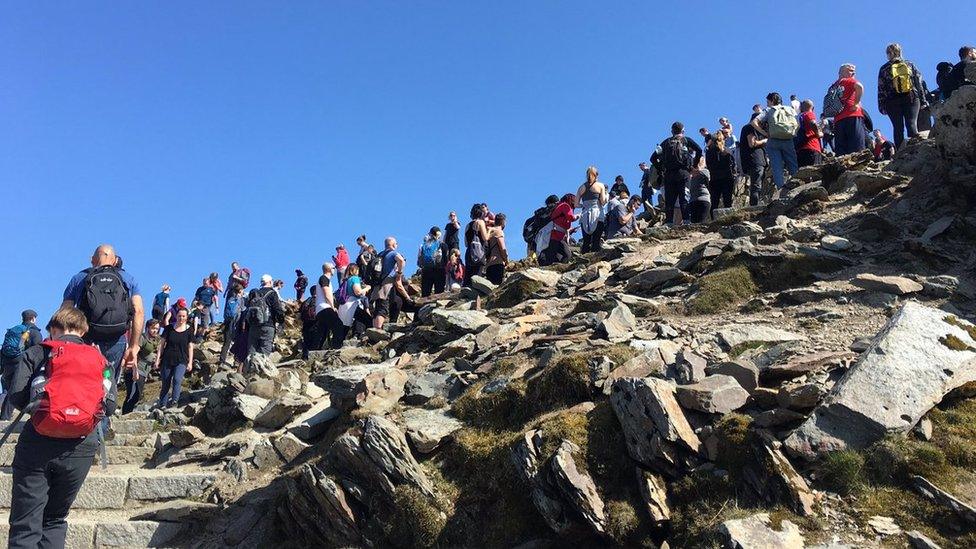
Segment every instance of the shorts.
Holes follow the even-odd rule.
[[[371,301],[371,304],[374,317],[379,316],[386,318],[390,316],[390,299],[375,299]]]

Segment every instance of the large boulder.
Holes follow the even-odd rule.
[[[720,531],[725,538],[726,547],[734,549],[767,549],[771,548],[784,549],[801,549],[805,546],[803,537],[798,526],[787,520],[783,520],[777,529],[773,528],[768,514],[762,513],[745,518],[726,521],[720,527]]]
[[[689,409],[707,413],[720,414],[726,414],[738,409],[745,405],[749,398],[749,392],[742,388],[733,376],[726,375],[709,375],[697,383],[677,386],[677,399],[682,406]]]
[[[254,423],[259,426],[271,429],[277,429],[289,423],[294,416],[304,412],[311,408],[312,403],[307,397],[289,393],[273,400],[266,405],[258,414],[254,419]]]
[[[435,327],[440,330],[460,334],[476,333],[491,325],[492,321],[485,312],[473,310],[458,310],[438,309],[432,312],[432,319]]]
[[[976,166],[976,86],[963,86],[952,93],[952,95],[938,111],[937,119],[931,135],[936,144],[943,159],[954,165],[965,166]]]
[[[403,413],[403,419],[406,430],[406,435],[420,453],[427,454],[432,452],[443,444],[452,439],[454,433],[463,427],[461,422],[447,414],[442,410],[431,410],[419,408],[408,408]]]
[[[801,335],[765,325],[757,324],[737,324],[721,330],[717,334],[718,340],[724,347],[733,352],[759,346],[770,346],[787,342],[801,341],[805,338]]]
[[[976,327],[943,311],[908,301],[887,323],[868,348],[834,387],[810,418],[785,441],[786,446],[794,454],[812,458],[820,454],[847,448],[862,448],[891,433],[906,433],[950,391],[976,379]]]
[[[611,389],[611,404],[623,430],[630,456],[643,465],[674,478],[697,463],[702,443],[688,422],[674,395],[674,386],[664,380],[653,378],[621,378],[614,382]]]
[[[328,371],[316,377],[315,383],[329,394],[332,407],[345,411],[359,407],[370,413],[383,413],[390,410],[404,394],[408,374],[389,363],[347,366]]]
[[[614,343],[627,341],[633,337],[633,332],[636,328],[636,318],[627,305],[621,303],[617,305],[601,323],[597,331],[597,336],[606,337],[609,341]]]

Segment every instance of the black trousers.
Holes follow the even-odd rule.
[[[711,205],[711,201],[701,200],[694,200],[689,203],[687,210],[691,223],[702,223],[708,220]]]
[[[444,268],[432,267],[423,267],[421,270],[421,295],[425,298],[433,293],[441,293],[445,290],[446,276]]]
[[[679,206],[683,222],[688,222],[688,201],[685,191],[689,182],[691,177],[690,172],[683,170],[670,170],[665,173],[664,181],[665,197],[664,203],[665,215],[665,222],[669,224],[673,223],[674,219],[674,210],[676,202]]]
[[[248,353],[257,352],[263,354],[271,354],[274,350],[274,341],[276,330],[273,324],[258,326],[250,326],[248,330]]]
[[[505,264],[498,264],[494,265],[491,265],[486,268],[486,278],[494,284],[498,285],[502,283],[504,279],[505,268]]]
[[[550,240],[549,245],[543,253],[545,262],[544,265],[568,262],[572,257],[572,252],[567,241],[565,240]]]
[[[750,166],[747,172],[750,180],[749,187],[749,206],[755,206],[759,204],[762,190],[762,181],[765,169],[761,164],[757,166]]]
[[[821,163],[822,155],[820,152],[810,149],[797,149],[797,155],[798,167],[811,166],[817,165]]]
[[[0,382],[3,386],[4,392],[2,405],[0,405],[0,420],[11,420],[15,409],[9,399],[9,389],[12,383],[13,375],[20,362],[19,358],[11,358],[4,356],[0,358]]]
[[[124,370],[123,377],[126,389],[126,398],[122,406],[122,415],[127,414],[134,410],[140,401],[143,393],[143,390],[149,368],[139,368],[141,364],[136,366],[139,372],[139,379],[134,381],[133,369],[127,368]]]
[[[920,108],[920,101],[909,94],[905,97],[892,99],[885,102],[885,109],[893,125],[893,138],[896,149],[900,147],[905,138],[904,134],[907,129],[907,137],[911,138],[918,135],[918,116]]]
[[[12,494],[9,521],[9,536],[8,547],[17,549],[64,548],[67,528],[67,515],[92,465],[98,445],[97,436],[91,435],[84,439],[55,439],[37,434],[28,422],[19,438],[15,451],[12,470]]]
[[[719,207],[720,201],[723,208],[728,208],[732,207],[732,202],[735,182],[735,178],[732,174],[727,177],[726,176],[714,178],[709,182],[709,187],[711,199],[711,210],[713,211]]]
[[[602,242],[605,231],[605,222],[601,221],[597,223],[597,224],[593,232],[589,234],[583,233],[581,240],[581,246],[580,253],[585,254],[591,251],[598,251],[602,249]]]
[[[340,335],[345,333],[340,329],[342,325],[337,312],[331,308],[321,310],[316,316],[316,331],[317,343],[309,350],[339,349],[342,345],[342,339],[340,339]]]

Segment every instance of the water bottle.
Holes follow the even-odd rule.
[[[106,368],[103,372],[103,389],[106,396],[108,396],[111,388],[111,384],[112,370],[111,368]]]
[[[29,402],[33,403],[39,400],[41,395],[45,390],[47,380],[45,374],[45,372],[42,368],[35,376],[31,382],[29,396],[30,394]]]

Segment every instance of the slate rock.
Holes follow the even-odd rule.
[[[892,276],[879,276],[868,273],[864,273],[856,276],[851,282],[855,286],[869,290],[874,291],[897,295],[905,295],[922,291],[923,287],[920,283],[904,277]]]
[[[725,375],[710,375],[698,382],[688,385],[679,385],[676,390],[678,402],[685,408],[706,413],[719,414],[726,414],[738,409],[745,405],[749,398],[749,393],[739,385],[735,378]]]

